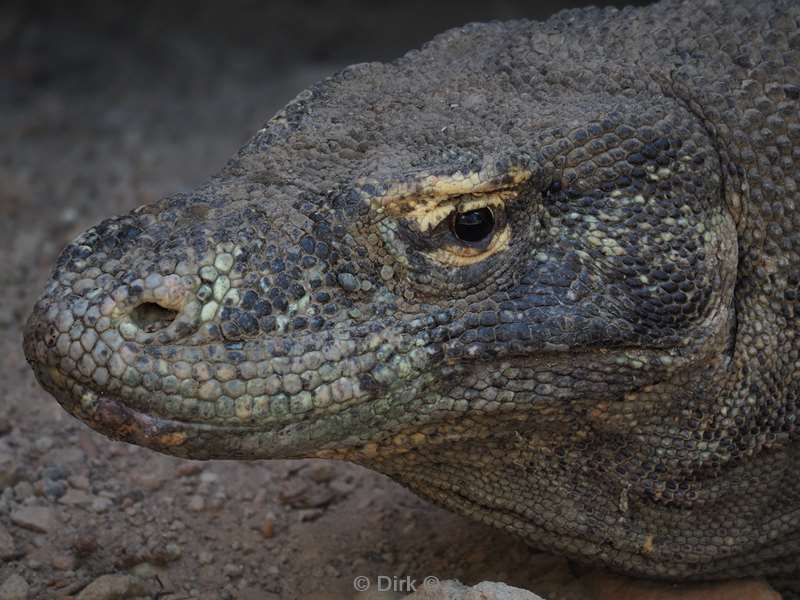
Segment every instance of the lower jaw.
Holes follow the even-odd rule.
[[[389,422],[377,422],[368,407],[375,397],[364,398],[340,412],[327,415],[307,415],[301,419],[264,422],[238,422],[175,418],[142,407],[119,396],[99,392],[49,366],[31,361],[38,380],[56,399],[66,411],[107,437],[145,447],[167,454],[196,459],[241,459],[334,458],[363,462],[373,457],[377,431],[390,435],[391,415],[380,415]],[[662,352],[638,349],[636,355],[643,360],[655,361]],[[580,358],[566,353],[545,354],[543,358],[575,361]],[[381,445],[380,452],[393,451],[390,443],[387,449]],[[610,363],[616,353],[606,358]]]
[[[96,392],[89,387],[72,380],[70,390],[54,385],[50,377],[34,366],[38,380],[66,411],[96,431],[111,439],[141,446],[166,454],[193,459],[258,459],[315,457],[319,446],[304,429],[313,429],[314,422],[273,425],[265,428],[254,425],[195,422],[167,418],[144,412],[130,406],[121,398]]]

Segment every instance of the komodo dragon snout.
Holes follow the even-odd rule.
[[[188,458],[324,457],[351,460],[385,472],[441,505],[514,532],[538,546],[634,573],[677,579],[791,571],[800,555],[794,407],[797,396],[792,287],[798,287],[796,241],[773,219],[796,189],[797,157],[797,73],[787,66],[780,84],[742,74],[743,60],[710,43],[727,13],[715,3],[689,11],[690,3],[666,2],[643,10],[567,12],[545,23],[520,22],[473,25],[446,33],[395,63],[355,65],[302,93],[258,132],[217,176],[192,193],[180,194],[95,226],[65,248],[27,326],[24,348],[40,382],[74,415],[110,436]],[[768,26],[788,28],[769,58],[798,56],[797,5],[727,1]],[[771,165],[751,156],[762,142],[776,148]],[[770,112],[762,123],[752,111]]]

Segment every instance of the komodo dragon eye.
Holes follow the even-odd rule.
[[[434,261],[447,266],[466,266],[480,262],[506,249],[510,239],[510,229],[507,221],[506,208],[506,201],[514,197],[515,192],[503,191],[475,194],[465,194],[451,197],[433,207],[423,205],[404,216],[413,220],[421,231],[428,233],[438,246],[435,250],[425,253]]]
[[[450,228],[455,237],[463,242],[472,243],[477,243],[482,241],[489,237],[494,232],[495,224],[494,214],[489,207],[485,207],[478,209],[465,212],[458,212],[453,214],[450,220]]]

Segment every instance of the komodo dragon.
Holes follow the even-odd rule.
[[[586,9],[563,12],[546,21],[473,24],[449,31],[393,63],[356,64],[302,92],[260,130],[218,174],[192,193],[179,193],[93,227],[66,247],[26,327],[24,349],[40,383],[71,413],[108,436],[183,457],[244,459],[314,457],[350,460],[384,473],[444,507],[516,534],[540,548],[626,573],[665,579],[705,579],[745,575],[786,576],[800,567],[800,444],[797,421],[800,396],[800,210],[800,4],[790,0],[665,1],[642,9]]]

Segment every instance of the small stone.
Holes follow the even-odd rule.
[[[72,542],[71,546],[75,553],[79,557],[87,557],[91,555],[96,551],[98,546],[97,539],[93,533],[87,532],[82,532]]]
[[[333,466],[327,462],[322,462],[311,465],[308,470],[308,474],[312,480],[318,483],[325,483],[331,481],[335,474]]]
[[[256,549],[251,543],[247,542],[245,542],[242,546],[242,553],[244,556],[248,556],[252,554],[256,551]]]
[[[51,449],[54,444],[53,438],[48,436],[42,436],[38,437],[34,443],[35,448],[40,452],[44,453]]]
[[[145,589],[140,580],[129,575],[107,574],[96,579],[91,583],[77,596],[77,600],[116,600],[145,594]]]
[[[523,589],[509,586],[503,583],[488,582],[484,581],[472,587],[466,586],[455,580],[440,581],[435,578],[426,579],[425,582],[417,586],[416,591],[408,596],[403,596],[402,600],[446,600],[450,599],[471,600],[543,600],[540,596]]]
[[[25,579],[19,574],[12,574],[6,579],[0,587],[0,600],[26,600],[28,597],[29,589],[29,585]]]
[[[291,503],[291,507],[302,508],[321,508],[327,506],[334,498],[334,492],[327,487],[315,486],[312,490],[295,501]]]
[[[223,568],[223,573],[229,578],[236,578],[241,576],[244,572],[244,568],[242,564],[227,563]]]
[[[34,488],[29,482],[25,481],[19,481],[14,487],[14,492],[15,498],[19,501],[34,495]]]
[[[323,515],[324,511],[322,509],[314,508],[312,509],[306,509],[297,511],[301,522],[310,522],[314,521]]]
[[[24,506],[11,513],[11,522],[20,527],[34,531],[44,533],[57,529],[60,523],[56,513],[54,509],[48,507],[32,506]]]
[[[111,499],[104,497],[100,496],[94,498],[90,507],[91,510],[96,513],[102,513],[106,511],[114,505]]]
[[[211,564],[214,560],[213,554],[207,551],[203,551],[198,554],[197,558],[200,564],[205,565]]]
[[[73,506],[90,506],[95,497],[85,491],[77,489],[70,489],[58,500],[61,504]]]
[[[165,554],[168,561],[171,562],[180,559],[182,555],[182,547],[174,542],[171,542],[165,545]]]
[[[193,495],[189,500],[188,507],[190,511],[197,512],[202,512],[205,508],[205,500],[202,496],[198,495]]]
[[[176,470],[177,477],[186,477],[196,475],[202,473],[204,469],[203,463],[197,462],[184,462],[179,465]]]
[[[93,437],[95,435],[100,435],[90,431],[81,430],[78,436],[78,442],[80,449],[90,460],[96,459],[100,456],[100,452]]]
[[[73,475],[68,478],[69,485],[76,489],[84,491],[89,490],[90,486],[90,482],[88,478],[84,475]]]
[[[208,501],[207,505],[210,509],[215,510],[220,510],[225,506],[226,502],[226,496],[224,495],[216,494]]]
[[[155,491],[161,488],[165,481],[163,474],[158,471],[150,471],[146,472],[138,472],[132,475],[132,482],[138,487],[150,492]]]
[[[295,506],[300,504],[303,497],[307,492],[309,488],[307,483],[296,478],[295,480],[289,481],[285,487],[279,492],[279,499],[281,503]]]
[[[270,517],[266,517],[262,522],[259,529],[263,537],[267,539],[274,537],[274,519]]]
[[[62,465],[58,464],[54,464],[48,466],[43,469],[42,468],[41,477],[45,479],[56,480],[62,480],[67,477],[67,473],[65,469]]]
[[[327,564],[323,567],[323,571],[326,576],[332,578],[337,578],[341,576],[341,572],[333,565]]]
[[[390,280],[394,276],[394,272],[391,266],[385,265],[381,268],[380,275],[383,280]]]
[[[180,519],[176,519],[170,524],[169,529],[172,531],[181,531],[185,530],[186,526]]]
[[[148,562],[141,562],[130,569],[130,573],[135,576],[144,579],[152,578],[159,576],[160,568]]]
[[[3,488],[12,486],[19,480],[20,474],[19,465],[14,456],[9,453],[0,452],[0,488]]]
[[[201,482],[207,484],[214,483],[218,481],[219,477],[216,473],[209,471],[204,471],[200,477]]]
[[[67,489],[67,485],[65,481],[61,480],[44,479],[41,486],[42,494],[49,499],[54,500],[58,499],[66,493]]]
[[[58,468],[62,468],[61,465],[79,465],[83,463],[87,455],[80,447],[68,447],[66,448],[54,448],[52,449],[44,455],[43,459],[49,462],[57,463]]]
[[[52,557],[51,563],[54,568],[63,571],[74,570],[77,562],[74,555],[67,553],[59,553]]]
[[[8,560],[14,558],[17,553],[14,540],[12,536],[2,524],[0,524],[0,560]]]

